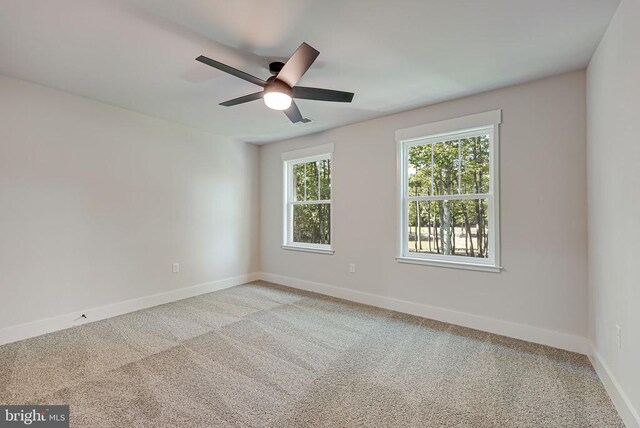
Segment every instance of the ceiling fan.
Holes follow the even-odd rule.
[[[293,123],[301,122],[306,123],[311,121],[302,116],[293,98],[313,100],[350,103],[353,99],[354,93],[318,88],[295,86],[319,55],[318,51],[306,43],[302,43],[286,63],[278,62],[272,62],[268,67],[272,75],[266,81],[222,63],[201,55],[196,60],[205,64],[262,87],[262,91],[240,97],[220,103],[220,105],[228,107],[256,100],[262,98],[267,107],[276,110],[282,110]]]

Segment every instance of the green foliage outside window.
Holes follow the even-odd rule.
[[[317,161],[295,164],[292,169],[293,171],[294,201],[307,203],[293,205],[293,242],[302,243],[322,244],[329,245],[331,241],[330,233],[331,185],[331,167],[329,158]]]
[[[489,254],[488,241],[488,199],[481,194],[489,193],[489,167],[490,145],[488,134],[457,140],[411,146],[408,151],[408,196],[481,195],[477,199],[448,200],[408,201],[409,217],[409,251],[414,252],[487,258]]]

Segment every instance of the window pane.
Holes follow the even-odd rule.
[[[433,144],[433,157],[434,195],[447,195],[458,194],[458,141],[454,140]]]
[[[489,181],[490,177],[489,168],[489,134],[476,137],[462,139],[460,147],[462,160],[461,171],[461,193],[466,194],[489,193]]]
[[[407,160],[408,186],[408,196],[427,196],[432,195],[432,178],[431,174],[432,154],[432,144],[426,144],[424,145],[418,145],[409,147]]]
[[[300,243],[325,244],[330,245],[330,204],[306,204],[302,205],[293,205],[293,242]]]
[[[473,200],[435,201],[409,201],[408,252],[413,253],[423,253],[488,258],[488,199],[483,199]]]

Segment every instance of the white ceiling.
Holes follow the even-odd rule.
[[[13,76],[222,135],[246,141],[262,143],[310,133],[495,88],[585,67],[594,51],[620,0],[205,0],[1,0],[0,5],[0,73]],[[265,79],[269,61],[288,58],[303,40],[320,51],[319,58],[299,84],[350,91],[356,94],[352,105],[301,100],[297,102],[304,116],[312,119],[313,123],[292,125],[282,113],[267,109],[261,101],[229,108],[218,106],[221,101],[258,91],[258,87],[194,61],[200,53]]]

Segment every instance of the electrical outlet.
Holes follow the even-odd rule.
[[[172,268],[172,272],[175,273],[179,273],[180,269],[180,267],[179,263],[173,263]]]
[[[356,264],[354,263],[350,263],[349,268],[349,272],[351,273],[355,273],[356,271]]]
[[[621,348],[622,346],[621,328],[620,326],[616,324],[615,326],[616,332],[616,341],[618,348]]]

